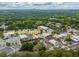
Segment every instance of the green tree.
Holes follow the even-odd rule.
[[[34,46],[32,42],[26,42],[22,43],[22,45],[21,50],[25,50],[32,51],[32,50]]]
[[[10,46],[10,43],[6,42],[6,45],[9,46]]]
[[[62,57],[62,54],[64,50],[59,48],[54,48],[56,49],[48,51],[44,54],[46,54],[46,56],[55,57]]]
[[[0,31],[0,37],[3,37],[3,33],[4,32]]]
[[[46,49],[43,43],[44,42],[39,42],[34,46],[34,50],[35,49],[39,51],[44,50]]]
[[[7,57],[7,54],[4,52],[0,52],[0,57]]]
[[[66,37],[65,35],[65,40],[69,42],[70,41],[72,41],[71,36],[72,35],[67,35]]]

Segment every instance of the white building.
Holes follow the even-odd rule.
[[[17,45],[21,46],[19,45],[21,45],[20,38],[18,37],[12,37],[7,39],[6,38],[6,43],[10,43],[10,46]]]
[[[20,49],[22,45],[21,46],[20,38],[18,37],[11,37],[5,40],[1,39],[0,40],[0,53],[3,52],[7,53],[7,55],[14,52],[19,50]]]
[[[65,33],[61,33],[57,36],[62,37],[67,36],[67,32],[63,32]]]
[[[0,50],[4,48],[5,46],[6,48],[6,44],[5,42],[1,37],[0,39]]]
[[[77,35],[73,35],[71,39],[74,41],[78,42],[79,40],[79,36]]]
[[[33,40],[34,39],[33,35],[27,34],[29,35],[19,35],[20,40],[22,41]]]
[[[42,30],[44,33],[51,33],[53,30],[48,27],[44,26],[38,26],[38,29]]]
[[[23,34],[24,35],[19,35],[20,39],[24,39],[28,38],[28,36]]]
[[[59,47],[60,46],[58,42],[59,41],[57,41],[53,39],[48,41],[50,42],[49,43],[54,45],[55,47]]]
[[[3,34],[4,38],[12,37],[10,36],[15,34],[15,31],[8,31],[4,33]]]

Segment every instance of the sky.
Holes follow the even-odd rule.
[[[79,2],[0,2],[0,9],[79,9]]]
[[[0,0],[0,2],[79,2],[79,0]]]

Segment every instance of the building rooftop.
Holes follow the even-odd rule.
[[[14,50],[10,47],[6,47],[0,50],[2,52],[9,53],[13,51]]]

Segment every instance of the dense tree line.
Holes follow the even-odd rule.
[[[31,29],[35,28],[40,25],[46,25],[50,20],[50,22],[61,23],[63,26],[60,28],[64,27],[64,28],[68,26],[71,26],[73,28],[79,29],[79,16],[78,15],[79,11],[77,10],[0,10],[0,26],[3,22],[7,23],[5,24],[8,25],[7,31],[8,30],[14,30],[23,29],[27,29],[27,28]],[[49,20],[47,20],[51,17],[52,19],[54,17],[56,19]],[[54,27],[50,25],[49,27],[54,28]],[[56,26],[55,29],[57,29]]]

